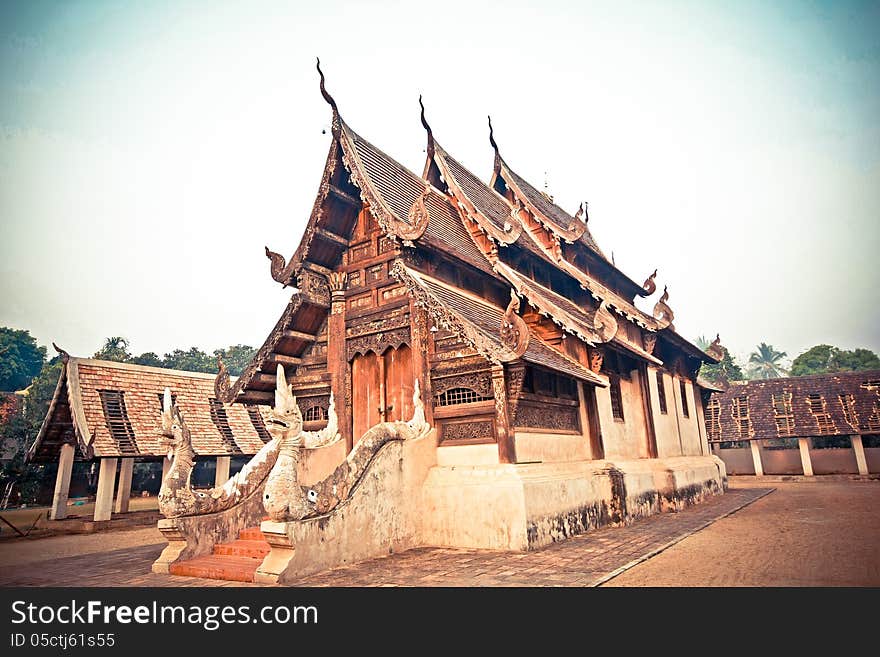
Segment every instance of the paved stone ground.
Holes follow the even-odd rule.
[[[720,520],[705,530],[696,533],[666,551],[611,580],[609,586],[801,586],[820,587],[835,586],[880,587],[880,481],[827,481],[816,478],[812,481],[772,483],[776,492],[756,502],[740,512]]]
[[[679,513],[663,513],[622,528],[606,528],[586,533],[537,551],[522,553],[455,549],[421,548],[336,569],[301,579],[292,584],[299,586],[586,586],[597,585],[720,519],[772,492],[772,488],[733,488],[728,493]],[[153,544],[37,562],[0,565],[0,586],[241,586],[239,583],[152,574],[149,567],[165,544]]]

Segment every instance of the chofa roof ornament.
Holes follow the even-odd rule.
[[[669,296],[667,286],[664,286],[664,290],[663,294],[655,305],[653,311],[653,316],[660,326],[657,328],[673,328],[672,323],[674,317],[674,313],[667,303]]]
[[[643,292],[639,292],[639,296],[647,297],[653,294],[656,290],[656,281],[655,281],[658,271],[655,267],[654,272],[647,278],[643,284]]]
[[[500,332],[501,340],[504,346],[508,348],[518,356],[522,356],[526,351],[528,347],[530,336],[528,327],[524,320],[518,314],[520,307],[520,301],[515,289],[510,290],[511,299],[504,313],[501,324]]]
[[[716,337],[705,351],[709,355],[715,359],[721,361],[724,357],[724,348],[720,342],[720,334],[717,332]]]

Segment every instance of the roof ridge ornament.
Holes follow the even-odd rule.
[[[720,342],[720,333],[716,333],[716,337],[705,351],[709,355],[719,361],[723,360],[724,356],[724,348]]]
[[[435,151],[433,132],[427,121],[425,114],[425,107],[422,100],[422,94],[419,94],[420,118],[422,124],[427,133],[427,153],[428,159],[433,159]]]
[[[59,347],[56,343],[52,342],[53,347],[59,355],[63,363],[68,363],[70,358],[70,354],[65,350]]]
[[[520,300],[515,289],[511,288],[510,294],[511,298],[502,318],[500,330],[500,334],[503,345],[520,357],[525,353],[528,347],[530,336],[530,332],[528,326],[523,319],[518,313],[520,308]]]
[[[494,152],[495,157],[494,166],[495,173],[499,172],[502,161],[503,161],[500,155],[500,151],[497,143],[494,138],[494,132],[490,115],[487,115],[489,127],[489,140]]]
[[[658,271],[655,267],[654,272],[647,278],[643,284],[643,292],[639,292],[639,296],[647,297],[653,294],[656,290],[656,283],[655,279],[657,275]]]
[[[320,77],[320,81],[319,85],[321,94],[325,101],[331,106],[333,111],[332,130],[334,137],[338,138],[340,117],[338,106],[333,98],[326,89],[325,84],[325,77],[320,66],[320,58],[316,58],[317,62],[316,66]]]
[[[264,246],[266,257],[270,259],[270,273],[272,278],[283,285],[285,289],[289,284],[293,273],[294,263],[296,259],[292,259],[290,263],[287,263],[283,255],[272,251],[266,246]]]
[[[217,359],[218,369],[218,373],[214,382],[214,389],[215,397],[220,401],[224,403],[231,403],[231,384],[229,372],[219,355]]]
[[[658,329],[668,328],[674,328],[672,324],[674,317],[674,313],[667,303],[669,297],[668,286],[664,286],[664,290],[663,294],[654,307],[653,312],[653,317],[659,324]]]

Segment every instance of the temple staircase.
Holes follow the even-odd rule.
[[[241,582],[253,582],[255,572],[270,551],[270,546],[265,540],[259,527],[253,527],[241,531],[237,540],[215,545],[212,554],[170,564],[169,573],[175,575]]]

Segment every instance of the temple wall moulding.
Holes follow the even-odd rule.
[[[380,356],[387,348],[398,348],[404,344],[409,345],[412,336],[409,326],[400,328],[346,339],[346,358],[350,361],[358,354],[365,354],[371,351]]]
[[[472,390],[483,397],[492,397],[492,379],[490,370],[485,370],[458,373],[454,372],[439,375],[431,374],[432,391],[436,397],[451,389],[458,388],[467,388]]]

